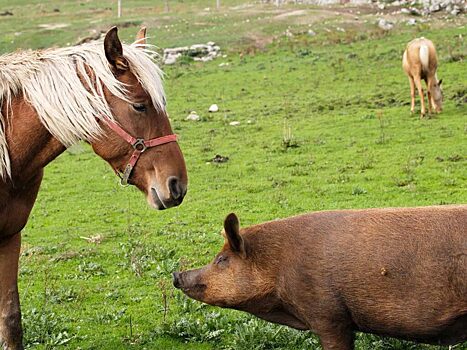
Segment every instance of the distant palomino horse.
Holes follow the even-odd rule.
[[[426,111],[425,106],[425,98],[421,80],[424,80],[427,86],[428,104],[428,109],[430,113],[434,110],[439,113],[442,109],[443,96],[441,86],[442,80],[438,80],[436,73],[438,63],[436,50],[432,41],[422,37],[413,40],[408,44],[403,56],[403,68],[409,79],[411,92],[411,112],[414,113],[415,105],[415,86],[417,89],[420,97],[421,105],[421,118],[425,115]]]
[[[9,350],[23,348],[20,310],[17,284],[18,262],[20,247],[20,233],[26,223],[36,198],[43,175],[43,168],[72,144],[82,139],[91,144],[95,153],[108,162],[122,178],[122,182],[134,185],[146,194],[148,203],[158,210],[180,205],[186,192],[187,177],[184,159],[171,128],[165,109],[165,99],[160,70],[152,60],[153,53],[146,44],[144,27],[138,32],[137,41],[131,45],[122,45],[118,37],[116,28],[112,28],[106,35],[104,43],[92,43],[67,48],[20,52],[0,56],[0,345]]]

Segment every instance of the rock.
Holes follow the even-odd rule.
[[[212,104],[209,108],[209,110],[207,110],[211,113],[214,113],[219,111],[219,108],[217,104]]]
[[[103,30],[92,30],[90,35],[87,36],[78,40],[76,43],[76,45],[80,45],[84,43],[95,41],[100,39],[106,32]]]
[[[403,14],[409,14],[412,12],[407,8],[403,8],[399,11]]]
[[[417,21],[415,20],[417,19],[411,18],[406,22],[406,24],[411,26],[416,25]]]
[[[173,64],[183,55],[188,57],[195,61],[207,62],[212,60],[220,55],[220,47],[216,45],[212,41],[205,44],[195,44],[188,47],[187,46],[183,47],[169,48],[164,49],[164,53],[163,60],[164,64]]]
[[[421,16],[422,14],[420,10],[414,7],[411,7],[409,10],[411,15],[416,16]]]
[[[385,4],[379,3],[378,3],[377,7],[379,8],[377,9],[384,10],[385,8]]]
[[[307,33],[309,36],[316,36],[316,32],[311,29],[309,29]]]
[[[13,16],[13,12],[7,10],[2,12],[1,11],[0,16]]]
[[[285,29],[287,30],[284,32],[284,35],[290,38],[294,36],[294,35],[289,29]]]
[[[236,126],[240,125],[240,122],[238,121],[233,121],[228,124],[231,126]]]
[[[165,58],[163,62],[167,65],[171,65],[176,63],[177,59],[180,56],[176,55],[170,55]]]
[[[194,111],[192,111],[186,118],[186,120],[191,121],[198,121],[202,118]]]
[[[394,26],[394,23],[391,22],[381,18],[381,19],[378,20],[378,27],[382,29],[383,30],[387,31],[391,30]]]
[[[429,7],[429,11],[432,12],[437,12],[441,10],[440,4],[436,3],[434,4],[433,4]]]
[[[451,10],[453,11],[450,11],[450,14],[455,16],[461,13],[462,11],[458,8],[460,7],[454,6],[455,7]]]

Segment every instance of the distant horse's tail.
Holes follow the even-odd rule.
[[[419,55],[421,64],[424,71],[428,71],[429,65],[429,49],[427,45],[426,44],[422,44],[420,47]]]

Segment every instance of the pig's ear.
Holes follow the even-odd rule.
[[[238,253],[242,256],[246,255],[245,254],[245,248],[243,239],[239,233],[240,227],[238,218],[235,213],[230,213],[225,219],[224,224],[224,228],[227,239],[230,247],[233,252]]]

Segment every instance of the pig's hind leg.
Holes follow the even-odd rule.
[[[327,326],[321,325],[320,330],[317,331],[320,339],[323,350],[354,350],[354,334],[351,328],[347,326],[341,325],[329,325]]]

